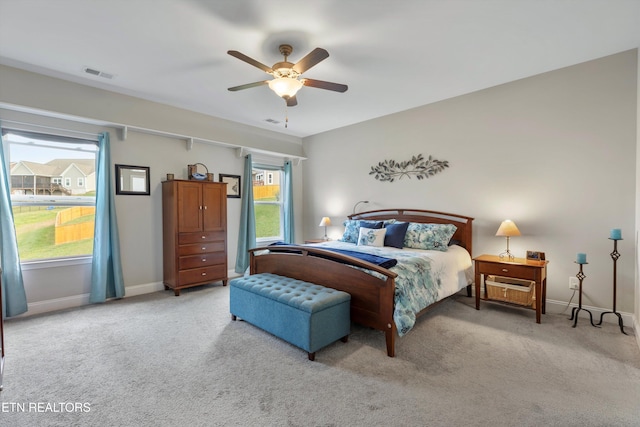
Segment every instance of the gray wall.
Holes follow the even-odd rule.
[[[634,313],[635,250],[637,50],[633,50],[604,58],[306,138],[302,141],[308,159],[304,170],[305,236],[320,236],[317,225],[322,216],[329,215],[333,224],[341,224],[358,200],[370,200],[370,205],[360,205],[359,210],[399,207],[437,210],[475,217],[473,254],[498,254],[505,249],[505,239],[494,236],[501,221],[508,218],[516,222],[523,236],[511,238],[511,251],[524,258],[526,250],[544,251],[549,259],[548,300],[568,301],[572,293],[568,287],[569,276],[575,276],[578,270],[575,261],[577,252],[587,252],[589,264],[585,266],[583,305],[610,308],[612,301],[612,271],[610,229],[621,228],[624,240],[619,243],[618,280],[618,311]],[[450,168],[426,180],[404,179],[391,183],[378,181],[368,174],[372,166],[385,159],[406,160],[417,154],[450,161]],[[328,233],[334,237],[341,234],[343,227],[333,226]]]
[[[512,218],[524,234],[511,240],[511,249],[520,257],[528,250],[541,250],[549,258],[549,300],[569,301],[568,277],[576,275],[575,253],[586,252],[585,304],[606,308],[611,306],[611,242],[607,239],[610,228],[622,228],[624,240],[618,245],[622,256],[618,264],[618,310],[637,314],[639,303],[634,306],[636,205],[636,159],[638,78],[637,51],[631,51],[307,138],[301,143],[297,139],[142,100],[0,66],[0,119],[24,119],[24,111],[38,111],[38,116],[25,115],[30,121],[56,127],[64,125],[90,132],[111,131],[112,162],[151,166],[152,196],[117,196],[117,201],[127,296],[162,288],[160,184],[166,172],[185,177],[187,163],[204,162],[215,173],[242,174],[242,159],[236,156],[235,146],[279,153],[285,156],[310,158],[295,167],[296,239],[321,237],[320,218],[328,214],[335,225],[328,229],[333,237],[342,233],[340,224],[358,200],[371,200],[359,210],[392,207],[420,208],[454,212],[475,217],[474,254],[502,252],[506,241],[494,236],[501,219]],[[73,263],[53,268],[46,266],[25,269],[25,280],[31,313],[86,303],[90,265]],[[380,183],[368,175],[371,166],[384,159],[405,160],[418,153],[449,161],[452,167],[427,180],[405,179],[392,183]],[[229,198],[229,266],[234,266],[240,201]],[[140,132],[135,129],[153,129],[174,134],[175,138]],[[197,138],[191,152],[186,150],[185,137]],[[122,139],[121,125],[128,125],[127,139]],[[77,124],[78,117],[92,124]]]
[[[187,164],[204,163],[217,179],[219,173],[243,175],[244,160],[239,154],[239,146],[262,159],[301,159],[302,150],[301,141],[296,138],[233,123],[171,107],[7,67],[0,66],[0,122],[10,126],[16,122],[46,127],[40,129],[46,132],[48,127],[95,133],[106,131],[110,132],[112,163],[151,167],[151,196],[116,196],[116,201],[126,295],[130,296],[162,289],[162,238],[161,183],[169,172],[179,179],[187,178]],[[25,265],[23,273],[29,306],[29,315],[88,303],[91,269],[90,262],[86,261]],[[240,199],[229,198],[228,203],[228,261],[230,272],[235,268],[240,211]],[[296,211],[296,236],[302,239],[302,172],[300,163],[293,167],[294,181],[294,202]],[[187,150],[187,137],[195,138],[191,150]],[[126,137],[122,130],[127,125]]]

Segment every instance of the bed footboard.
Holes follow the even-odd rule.
[[[381,331],[385,333],[387,352],[389,357],[395,357],[395,338],[397,334],[396,326],[393,320],[395,285],[397,274],[389,270],[353,257],[314,247],[289,245],[285,246],[271,246],[267,248],[250,249],[250,274],[272,273],[314,283],[349,293],[351,297],[351,320],[357,323]],[[377,272],[381,277],[375,276],[363,270]]]

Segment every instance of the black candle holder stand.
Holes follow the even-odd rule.
[[[608,311],[601,313],[600,320],[597,325],[601,325],[603,321],[603,316],[606,314],[615,314],[618,318],[618,322],[620,329],[623,334],[628,335],[624,330],[623,320],[621,315],[616,311],[617,289],[617,261],[621,255],[617,250],[617,241],[622,239],[608,239],[613,240],[614,244],[614,249],[610,255],[613,261],[613,306],[612,311]]]
[[[578,307],[573,307],[571,316],[569,320],[574,320],[572,327],[575,328],[577,324],[578,318],[578,313],[583,310],[589,313],[590,321],[591,325],[595,327],[599,327],[593,323],[593,316],[591,312],[587,309],[582,308],[582,282],[586,276],[583,272],[583,265],[587,264],[589,263],[579,263],[575,262],[579,265],[579,271],[576,275],[579,281],[579,302]]]

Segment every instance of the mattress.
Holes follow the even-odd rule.
[[[398,260],[397,265],[389,269],[397,274],[395,292],[394,319],[399,336],[403,336],[412,329],[415,324],[418,313],[430,305],[456,293],[468,285],[472,284],[474,279],[472,261],[469,251],[457,245],[449,246],[447,251],[425,250],[405,248],[362,246],[351,243],[336,241],[328,241],[312,245],[328,249],[334,248],[344,250],[357,251]]]

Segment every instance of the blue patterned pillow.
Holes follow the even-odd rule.
[[[342,224],[346,227],[342,238],[338,240],[349,243],[357,243],[359,236],[359,232],[361,225],[365,225],[369,228],[376,229],[382,228],[382,222],[370,222],[358,220],[345,220]]]
[[[383,222],[381,221],[368,221],[360,220],[359,226],[362,227],[373,229],[378,229],[383,228]]]
[[[382,247],[384,244],[386,229],[384,228],[375,229],[360,227],[359,231],[358,246],[369,246]]]
[[[409,248],[420,249],[447,251],[448,244],[457,228],[454,224],[432,224],[410,223],[405,234],[404,246]]]

